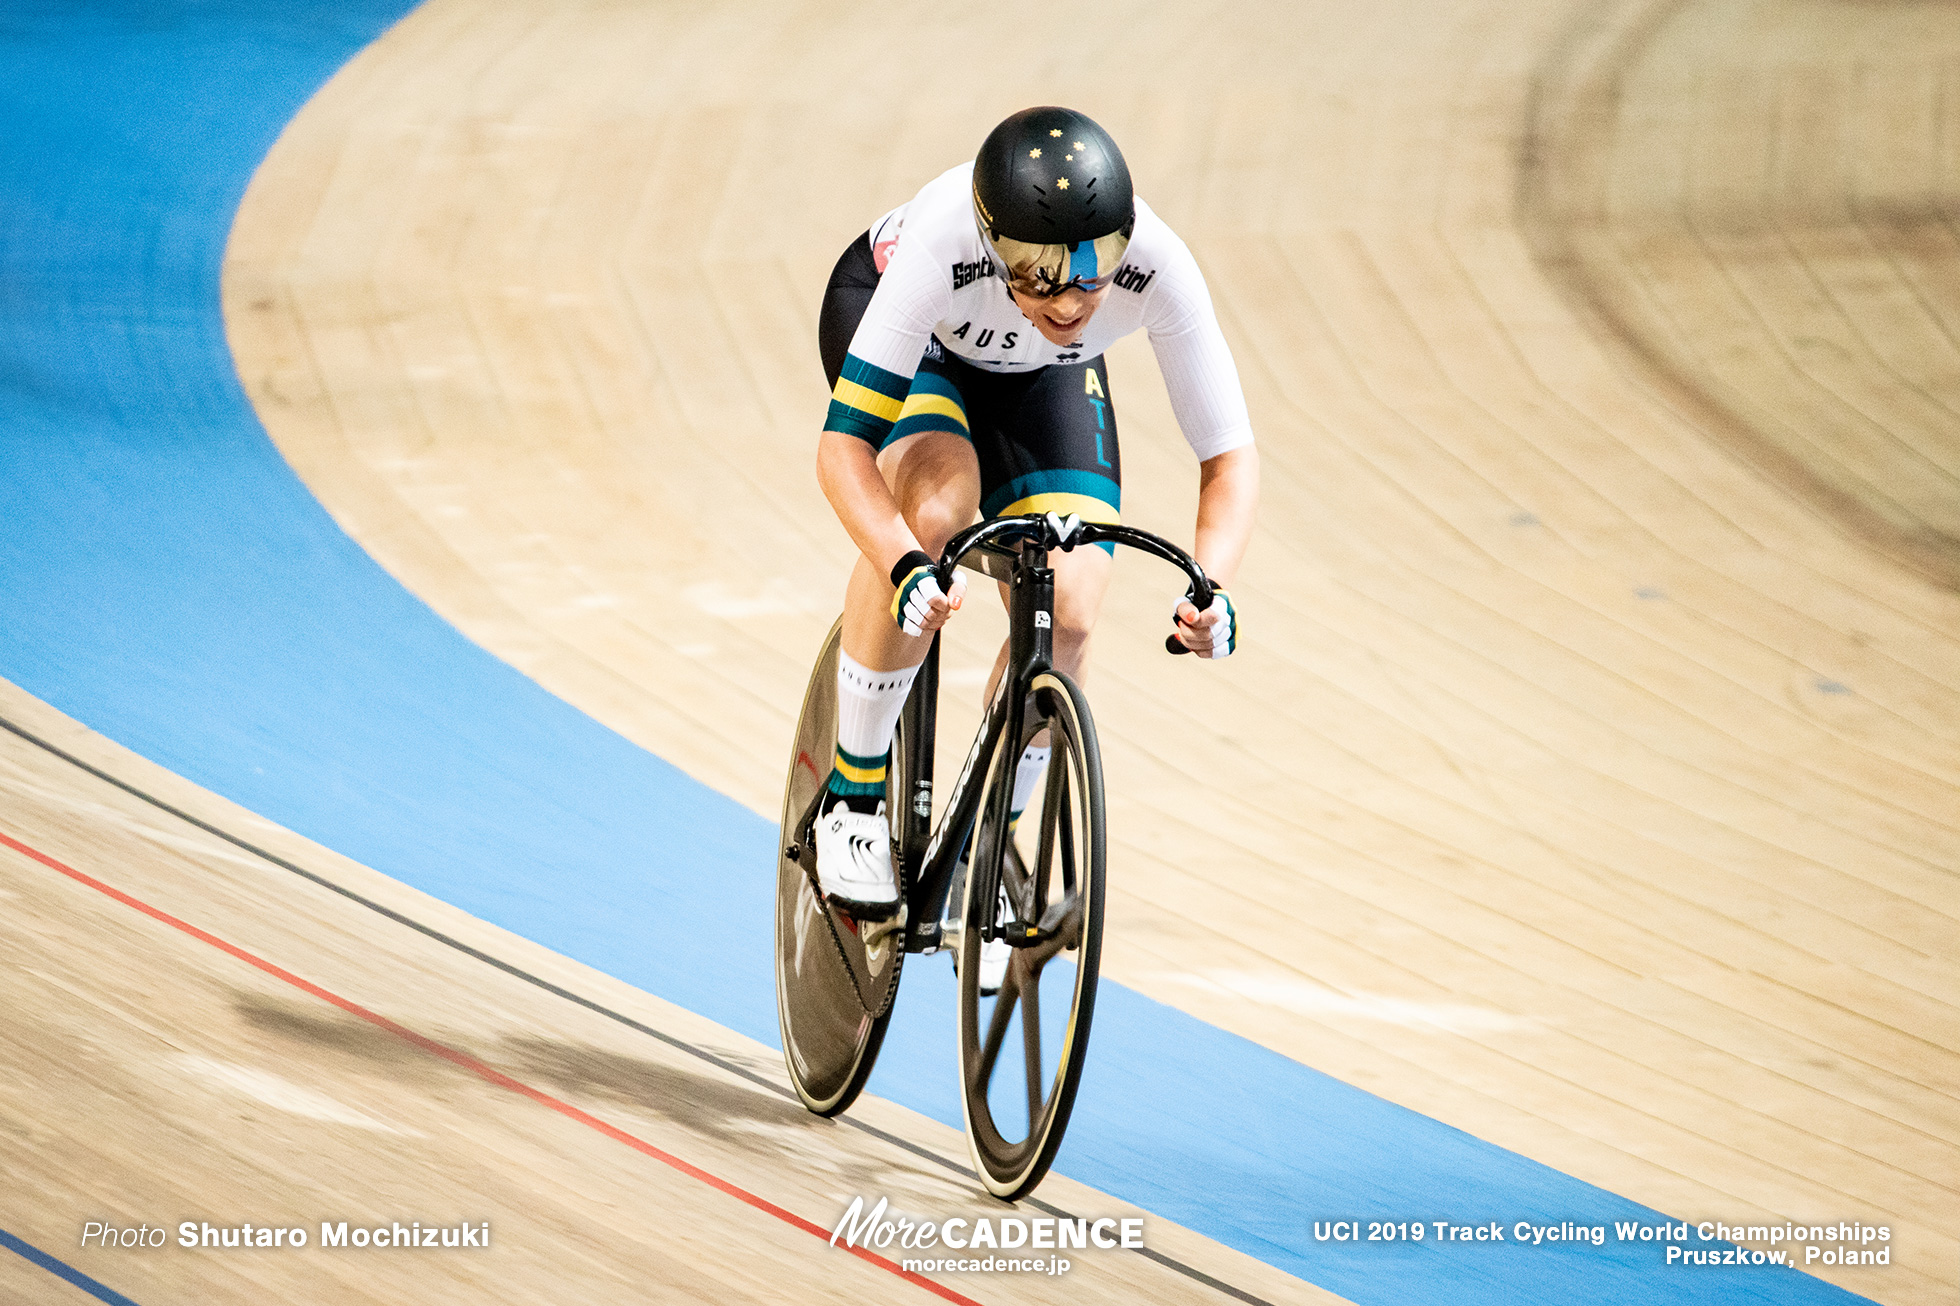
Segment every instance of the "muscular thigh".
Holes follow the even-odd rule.
[[[980,471],[967,426],[965,397],[956,377],[933,365],[939,352],[934,341],[915,376],[900,413],[879,452],[878,464],[910,525],[928,550],[937,554],[950,536],[974,520],[980,497]]]
[[[922,431],[888,443],[878,455],[878,464],[905,518],[927,550],[937,555],[952,536],[974,520],[979,499],[979,472],[972,448],[964,436],[944,431]]]

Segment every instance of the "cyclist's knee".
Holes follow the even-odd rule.
[[[937,555],[952,536],[973,522],[978,507],[979,489],[977,463],[970,446],[963,438],[949,433],[928,432],[912,438],[888,474],[902,515],[925,549]]]
[[[960,493],[957,487],[942,487],[911,502],[901,501],[901,509],[910,528],[926,550],[936,556],[941,553],[953,536],[973,522],[977,507],[973,497]]]
[[[1069,556],[1063,568],[1058,568],[1057,599],[1053,615],[1053,647],[1056,664],[1073,676],[1078,675],[1099,616],[1109,577],[1107,556],[1098,551],[1078,552]]]
[[[1053,660],[1059,668],[1073,677],[1077,676],[1085,660],[1094,624],[1094,612],[1071,614],[1061,610],[1058,605],[1053,633]]]

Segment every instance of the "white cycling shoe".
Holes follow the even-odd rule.
[[[984,997],[997,995],[1004,981],[1013,950],[1002,940],[982,942],[978,981],[979,994]],[[962,927],[956,910],[964,892],[964,880],[969,868],[966,861],[957,864],[949,890],[946,914],[942,922],[942,930],[947,937],[957,936]],[[1004,892],[995,911],[997,923],[1006,917]],[[956,974],[958,970],[958,954],[956,949],[951,952]]]
[[[854,812],[840,799],[829,814],[819,816],[816,831],[817,868],[819,881],[826,897],[841,910],[857,919],[880,920],[895,914],[899,899],[891,852],[891,838],[883,802],[874,814]]]
[[[978,981],[979,994],[983,996],[997,995],[1004,982],[1012,952],[1010,946],[1002,940],[982,942]]]

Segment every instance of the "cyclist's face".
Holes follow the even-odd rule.
[[[1111,288],[1105,285],[1101,290],[1089,292],[1074,288],[1052,297],[1038,297],[1012,291],[1016,304],[1046,339],[1058,345],[1068,346],[1079,340],[1089,321],[1106,299]]]

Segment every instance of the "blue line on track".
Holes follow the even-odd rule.
[[[267,440],[234,375],[219,305],[219,273],[228,227],[257,162],[316,86],[408,8],[401,0],[22,0],[0,24],[0,389],[0,673],[70,715],[201,785],[414,886],[763,1041],[776,1042],[768,926],[774,862],[772,826],[577,712],[471,644],[388,577],[322,511]],[[1100,997],[1089,1073],[1060,1163],[1064,1171],[1365,1304],[1847,1302],[1851,1295],[1789,1271],[1664,1270],[1653,1243],[1527,1251],[1510,1242],[1461,1249],[1316,1242],[1312,1222],[1342,1219],[1659,1223],[1656,1213],[1374,1097],[1113,984]],[[941,964],[913,966],[872,1090],[957,1126],[950,978]]]
[[[27,1243],[4,1230],[0,1230],[0,1247],[5,1247],[111,1306],[138,1306],[133,1300]]]

